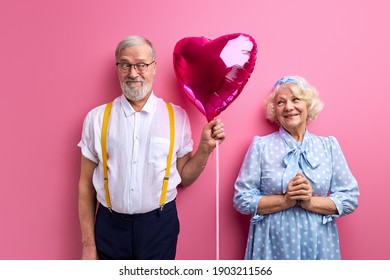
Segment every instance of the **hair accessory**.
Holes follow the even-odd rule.
[[[291,83],[291,82],[299,84],[299,85],[305,89],[307,89],[307,85],[304,82],[297,78],[293,76],[287,76],[280,79],[274,84],[273,89],[273,90],[278,86],[287,83]]]

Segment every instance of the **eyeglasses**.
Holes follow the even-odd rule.
[[[148,70],[148,66],[154,63],[156,62],[154,61],[148,64],[144,63],[130,64],[126,62],[117,62],[116,65],[121,73],[128,73],[132,70],[130,69],[133,68],[137,71],[136,72],[141,74],[146,72]]]

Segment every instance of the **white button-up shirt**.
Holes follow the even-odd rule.
[[[162,185],[166,167],[166,161],[169,150],[170,138],[169,117],[165,102],[152,94],[140,112],[136,112],[123,95],[114,100],[109,121],[107,136],[107,158],[109,190],[112,208],[116,212],[132,214],[137,213],[143,213],[159,208]],[[104,187],[101,139],[102,122],[104,113],[105,105],[101,105],[91,110],[87,115],[84,121],[81,140],[78,145],[85,157],[98,164],[93,175],[93,184],[97,193],[97,198],[100,203],[107,206]],[[193,144],[190,125],[187,115],[183,109],[178,106],[173,105],[175,122],[175,141],[166,198],[166,203],[174,200],[177,194],[176,188],[181,179],[176,167],[177,158],[182,157],[193,150]]]

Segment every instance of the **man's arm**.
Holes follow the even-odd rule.
[[[212,152],[216,146],[216,141],[222,142],[225,138],[225,134],[223,124],[220,119],[216,119],[211,121],[205,125],[202,131],[201,138],[199,145],[194,155],[190,153],[181,158],[178,158],[177,163],[177,167],[182,179],[181,186],[189,186],[197,179],[204,169],[207,163],[209,157]]]
[[[79,211],[79,217],[81,229],[82,237],[82,259],[98,259],[94,233],[95,216],[96,208],[96,192],[93,185],[92,180],[93,173],[97,165],[97,164],[83,156],[82,155],[81,162],[81,170],[79,184],[79,199],[78,203]]]

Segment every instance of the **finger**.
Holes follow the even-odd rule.
[[[224,130],[223,125],[223,123],[221,122],[216,122],[218,123],[214,123],[211,129],[215,132],[216,131],[222,131]]]
[[[309,188],[307,183],[295,182],[290,182],[290,188],[288,188],[292,191],[300,190],[303,189],[307,189]]]
[[[292,181],[292,185],[294,186],[303,185],[310,185],[308,180],[305,178],[294,178]]]
[[[310,196],[312,195],[312,191],[308,189],[300,189],[296,190],[291,190],[287,193],[291,196]]]
[[[221,134],[224,134],[224,129],[222,128],[218,129],[213,129],[211,132],[212,137],[214,137],[214,138]]]
[[[223,143],[222,142],[225,138],[226,137],[225,133],[219,133],[217,134],[213,134],[212,137],[215,141],[219,141],[219,143]]]
[[[223,124],[221,123],[219,124],[218,124],[213,127],[212,126],[211,134],[214,139],[224,139],[225,137],[225,132],[223,126]]]
[[[220,120],[222,119],[216,118],[212,120],[207,123],[212,127],[218,125],[223,125],[222,121]]]
[[[217,123],[217,119],[215,119],[210,121],[204,126],[205,131],[206,130],[214,131],[213,130],[213,129]]]
[[[301,178],[296,176],[294,177],[288,182],[292,184],[290,185],[297,185],[297,181],[298,183],[300,179],[301,181]]]

